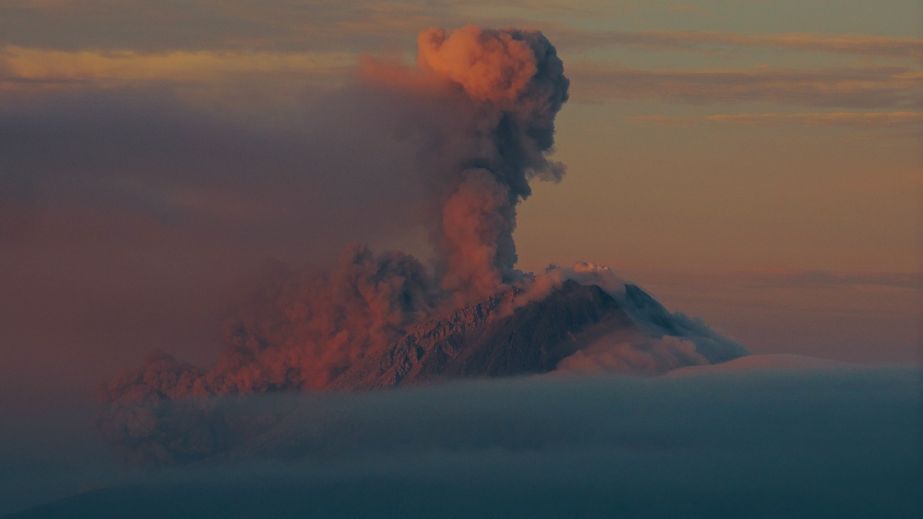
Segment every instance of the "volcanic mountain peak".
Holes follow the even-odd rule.
[[[543,296],[527,289],[508,287],[496,295],[431,319],[410,325],[397,339],[340,372],[324,389],[337,390],[368,390],[462,378],[499,377],[553,372],[608,371],[653,375],[684,366],[719,362],[747,354],[742,347],[715,334],[701,322],[670,312],[640,288],[623,284],[613,291],[614,283],[603,283],[609,290],[592,283],[582,283],[561,275]],[[145,366],[110,384],[99,424],[104,433],[133,459],[163,463],[194,460],[224,451],[228,437],[249,433],[250,424],[226,424],[212,404],[197,397],[230,394],[214,381],[215,374],[178,362],[166,354],[151,357]],[[272,365],[260,365],[256,357],[247,370],[269,370]],[[264,391],[293,390],[300,386],[268,386]]]
[[[336,388],[379,388],[423,381],[461,377],[504,376],[552,371],[561,360],[579,349],[583,339],[595,332],[594,327],[604,324],[609,328],[634,329],[634,324],[613,297],[596,285],[582,285],[569,279],[543,299],[529,301],[515,308],[515,293],[507,292],[459,309],[445,317],[413,325],[402,338],[387,349],[382,356],[343,374],[333,383]]]
[[[747,354],[743,347],[718,335],[702,322],[678,313],[672,313],[638,286],[617,281],[611,271],[595,269],[588,271],[562,269],[554,287],[544,295],[536,296],[528,290],[515,294],[512,299],[492,299],[473,314],[480,318],[453,324],[455,333],[436,338],[430,334],[409,333],[389,350],[380,366],[382,375],[367,387],[384,387],[432,380],[465,377],[493,377],[543,373],[560,370],[610,371],[639,374],[657,374],[682,366],[722,362]],[[437,320],[420,328],[443,327],[443,321]],[[580,281],[571,278],[574,274]]]

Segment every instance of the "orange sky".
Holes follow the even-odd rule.
[[[412,60],[419,29],[473,24],[541,28],[556,46],[571,80],[571,98],[558,117],[554,159],[567,164],[567,174],[559,184],[536,182],[533,196],[521,205],[516,236],[521,268],[537,270],[552,262],[587,260],[607,264],[646,287],[672,309],[695,315],[758,352],[790,352],[868,362],[919,361],[923,307],[920,228],[923,187],[920,134],[923,129],[923,40],[918,33],[919,6],[913,0],[893,0],[887,9],[872,2],[842,2],[834,9],[825,0],[758,2],[730,10],[718,2],[512,2],[499,7],[488,2],[426,6],[417,2],[362,3],[260,2],[193,0],[177,8],[147,1],[12,1],[0,5],[0,114],[14,128],[37,128],[51,120],[58,101],[74,95],[127,96],[118,111],[153,92],[183,105],[191,121],[198,112],[245,122],[256,130],[292,118],[306,98],[322,98],[354,79],[361,55],[390,60]],[[190,315],[211,319],[217,307],[201,308],[207,293],[226,293],[270,256],[297,263],[317,249],[262,234],[261,227],[302,213],[283,187],[238,188],[233,182],[215,191],[177,156],[176,163],[193,171],[180,188],[168,189],[172,176],[116,180],[112,192],[131,194],[109,206],[88,200],[86,225],[66,226],[68,208],[47,205],[43,189],[72,188],[30,182],[28,171],[8,171],[1,181],[0,261],[13,286],[31,296],[0,301],[8,316],[31,327],[57,315],[74,320],[75,297],[83,313],[126,311],[131,316],[104,333],[101,316],[70,323],[58,333],[42,332],[40,340],[64,344],[66,332],[84,330],[109,367],[130,362],[162,339],[186,346],[209,336]],[[43,345],[12,357],[61,371],[81,353],[61,345],[59,361],[38,361]],[[387,237],[358,234],[376,246],[412,242],[416,238],[391,231]],[[267,155],[272,168],[299,167],[298,158],[285,159],[285,143]],[[299,231],[338,248],[340,239],[318,225]],[[40,339],[27,328],[11,326],[7,343]],[[152,290],[157,294],[140,307],[118,303]],[[193,120],[180,140],[194,147],[199,128]],[[222,136],[232,166],[239,136]],[[117,348],[138,333],[147,335],[136,348]],[[199,235],[176,223],[192,217]],[[40,218],[19,211],[19,207],[40,208]],[[137,279],[137,292],[118,280]],[[117,151],[104,159],[121,165]],[[106,250],[104,262],[89,252]],[[35,110],[16,113],[25,102]],[[98,281],[112,278],[110,291]],[[334,174],[325,183],[345,182]]]

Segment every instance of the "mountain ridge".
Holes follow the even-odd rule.
[[[743,347],[716,334],[700,321],[669,311],[639,287],[623,283],[621,290],[605,289],[599,284],[562,279],[543,294],[510,288],[487,299],[407,327],[397,339],[380,350],[373,350],[337,375],[324,391],[370,391],[463,379],[537,375],[556,371],[653,375],[681,367],[722,362],[747,354]],[[158,353],[142,367],[112,382],[104,393],[104,404],[97,423],[106,438],[135,462],[163,464],[187,463],[225,452],[241,437],[249,437],[273,423],[278,417],[255,417],[250,423],[228,421],[212,397],[231,398],[253,392],[221,392],[205,371]],[[306,387],[269,387],[262,392],[277,393]]]

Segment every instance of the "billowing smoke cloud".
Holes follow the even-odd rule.
[[[679,314],[672,314],[638,288],[620,281],[610,270],[586,263],[537,275],[517,271],[514,240],[517,205],[531,194],[531,179],[559,180],[564,169],[546,158],[553,145],[555,115],[567,99],[568,81],[552,44],[539,32],[466,27],[450,33],[435,29],[421,33],[416,68],[368,62],[364,70],[367,86],[409,113],[395,115],[413,122],[426,137],[419,142],[418,156],[427,200],[421,204],[432,241],[433,267],[399,252],[375,253],[363,245],[348,248],[334,267],[324,271],[302,271],[267,287],[226,326],[226,351],[206,370],[178,361],[166,353],[153,353],[141,368],[113,380],[103,391],[107,405],[98,423],[109,439],[145,461],[176,462],[223,448],[230,438],[220,433],[221,413],[173,401],[196,397],[302,390],[365,389],[462,376],[498,376],[553,371],[613,371],[653,374],[681,366],[723,361],[743,354],[745,350]]]
[[[339,374],[376,353],[403,334],[406,326],[441,310],[484,300],[518,277],[513,239],[517,204],[530,195],[529,179],[535,176],[557,180],[564,170],[544,157],[553,145],[554,117],[567,98],[568,81],[553,46],[538,32],[466,27],[451,33],[434,29],[420,34],[418,68],[390,67],[385,73],[367,74],[368,87],[389,91],[399,103],[406,90],[408,97],[425,88],[430,103],[408,103],[408,110],[432,111],[441,117],[415,119],[434,134],[431,144],[418,152],[423,156],[441,155],[449,158],[436,170],[427,172],[428,189],[434,200],[428,204],[436,257],[434,274],[413,257],[398,253],[375,254],[363,247],[350,248],[331,271],[294,276],[250,308],[228,329],[229,348],[212,370],[198,372],[184,368],[181,375],[167,376],[165,393],[214,394],[258,392],[285,389],[318,389],[328,387]],[[156,371],[174,372],[161,359],[150,365]],[[113,393],[123,394],[117,383]]]
[[[445,288],[469,300],[478,300],[493,294],[501,282],[511,280],[515,275],[516,251],[512,236],[516,222],[516,205],[531,194],[528,180],[535,175],[557,180],[563,173],[562,167],[547,160],[545,154],[553,145],[554,117],[566,100],[569,82],[563,73],[563,64],[550,43],[541,33],[526,31],[495,31],[466,27],[450,33],[437,29],[425,31],[418,38],[418,65],[448,81],[471,101],[475,116],[469,137],[475,146],[448,180],[448,196],[442,205],[442,214],[438,245],[445,270],[442,282]]]

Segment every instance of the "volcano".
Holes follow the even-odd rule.
[[[568,279],[545,297],[509,311],[508,304],[513,295],[496,296],[477,304],[467,306],[441,318],[415,325],[379,357],[370,359],[341,374],[331,386],[336,389],[378,389],[402,385],[459,378],[516,376],[552,372],[579,352],[584,356],[589,352],[610,352],[615,348],[622,349],[622,364],[617,371],[652,374],[683,366],[727,361],[744,354],[745,350],[733,342],[723,339],[680,314],[671,314],[659,302],[635,285],[626,284],[622,296],[608,293],[598,285],[584,285]],[[661,348],[665,337],[689,341],[693,347],[687,351]]]
[[[142,365],[106,385],[100,427],[114,443],[145,459],[182,461],[221,451],[241,426],[225,422],[203,399],[265,393],[375,390],[464,378],[487,378],[562,373],[621,373],[651,375],[686,366],[720,362],[745,354],[744,348],[716,334],[699,321],[669,311],[637,286],[620,280],[609,269],[587,263],[535,273],[519,271],[514,235],[517,207],[532,194],[532,180],[559,181],[565,173],[564,165],[552,160],[556,115],[568,99],[569,81],[555,47],[540,31],[467,26],[452,31],[429,29],[419,33],[416,66],[369,62],[360,76],[364,91],[387,97],[406,131],[396,132],[411,141],[413,178],[422,185],[419,224],[429,232],[427,262],[401,251],[374,252],[363,244],[347,248],[336,263],[317,271],[291,271],[230,321],[224,352],[211,367],[199,368],[157,351]],[[369,214],[369,218],[389,218],[388,214]]]
[[[594,285],[584,280],[564,279],[546,294],[530,299],[528,290],[510,290],[429,320],[414,323],[378,354],[370,355],[337,374],[323,391],[368,391],[465,379],[590,372],[654,375],[682,367],[718,363],[741,357],[748,352],[740,345],[717,334],[700,321],[670,311],[635,284],[614,284],[611,278]],[[219,455],[244,439],[267,430],[285,413],[261,413],[244,422],[225,419],[215,398],[247,393],[222,387],[210,373],[158,352],[141,367],[111,382],[104,391],[106,402],[97,423],[105,436],[133,462],[165,464],[182,463]],[[305,387],[278,385],[258,392],[303,391]],[[591,279],[598,280],[600,272],[592,272]]]

